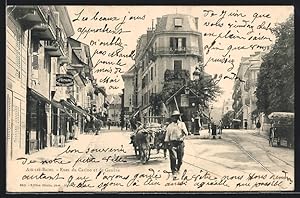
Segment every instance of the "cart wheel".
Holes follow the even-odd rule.
[[[279,138],[277,138],[277,146],[280,146],[281,144],[280,145],[281,139]]]
[[[151,150],[149,146],[146,146],[148,147],[144,150],[145,154],[146,161],[148,161],[150,158],[150,154]]]

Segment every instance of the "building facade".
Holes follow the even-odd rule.
[[[88,95],[90,88],[93,95],[96,88],[92,72],[93,67],[89,50],[89,46],[70,38],[75,34],[66,7],[62,6],[7,6],[6,47],[7,55],[6,63],[7,72],[6,85],[6,97],[7,107],[6,111],[7,123],[6,141],[8,159],[12,159],[25,154],[31,154],[47,147],[56,146],[75,137],[73,128],[76,123],[79,127],[81,133],[84,128],[84,124],[92,115],[89,113],[91,101]],[[104,99],[99,99],[98,106],[103,105]]]
[[[245,82],[235,81],[233,93],[232,97],[233,99],[233,104],[232,106],[235,112],[235,118],[241,120],[241,123],[244,128],[247,126],[247,129],[255,129],[256,119],[254,115],[256,110],[256,103],[257,99],[255,93],[257,85],[257,79],[260,68],[262,61],[262,56],[265,54],[261,52],[256,52],[248,57],[242,57],[237,76]]]
[[[118,95],[110,95],[109,97],[114,99],[112,100],[111,100],[109,105],[108,112],[108,119],[110,119],[110,121],[114,124],[120,123],[121,113],[122,108],[121,103],[121,97]]]
[[[128,107],[132,106],[134,111],[140,110],[140,117],[150,116],[154,116],[150,106],[150,101],[151,95],[161,92],[163,87],[165,72],[169,71],[174,73],[179,72],[186,72],[190,74],[191,79],[198,63],[203,61],[202,36],[198,29],[198,19],[192,16],[179,14],[169,14],[156,19],[156,25],[148,29],[146,34],[142,35],[137,42],[135,64],[123,77],[125,80],[125,89],[124,96],[134,95],[131,97],[124,97],[124,104]],[[134,87],[134,91],[130,88],[133,83]]]

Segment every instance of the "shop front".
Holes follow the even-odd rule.
[[[27,104],[26,127],[26,147],[25,145],[26,154],[30,154],[37,151],[41,150],[50,145],[47,145],[47,137],[48,139],[47,130],[47,117],[49,113],[50,107],[51,102],[45,97],[40,94],[34,90],[33,89],[29,89],[27,93]]]

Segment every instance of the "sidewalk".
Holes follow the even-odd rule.
[[[26,156],[28,157],[26,158],[36,158],[34,159],[42,158],[46,157],[50,159],[50,158],[54,158],[64,151],[65,150],[70,146],[73,148],[80,149],[86,149],[89,144],[94,137],[96,135],[92,134],[79,134],[78,139],[76,140],[71,140],[67,142],[66,142],[64,147],[48,147],[39,151],[36,152]]]

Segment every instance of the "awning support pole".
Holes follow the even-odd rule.
[[[174,95],[174,99],[176,106],[177,109],[180,113],[177,101],[175,96]],[[181,122],[182,121],[181,116],[180,114],[179,118]]]

